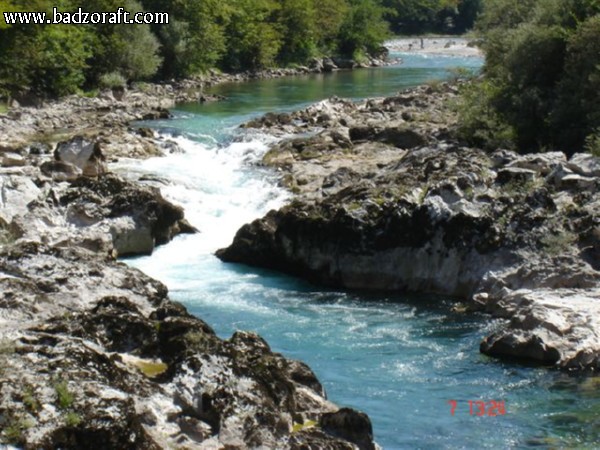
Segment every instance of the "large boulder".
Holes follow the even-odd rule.
[[[338,70],[338,67],[333,60],[334,59],[328,58],[324,58],[322,62],[323,66],[323,71],[326,72],[332,72]]]
[[[28,205],[35,200],[41,195],[42,191],[28,176],[8,175],[4,175],[0,177],[0,218],[7,223],[11,222],[15,216],[28,213]]]
[[[79,136],[67,141],[59,143],[54,153],[55,160],[71,164],[79,169],[84,176],[94,177],[102,174],[106,172],[106,167],[104,163],[105,158],[102,152],[100,142],[93,142]]]
[[[568,168],[580,175],[587,177],[600,177],[600,157],[594,156],[590,154],[586,153],[577,153],[571,157],[568,163]]]
[[[555,365],[565,369],[600,370],[600,290],[596,289],[581,291],[570,289],[547,290],[543,289],[531,290],[522,289],[515,291],[504,291],[495,295],[485,297],[482,302],[486,310],[500,309],[505,311],[511,310],[509,323],[486,338],[481,344],[481,352],[491,356],[528,360],[551,366]]]
[[[82,175],[82,170],[73,164],[67,162],[54,160],[44,162],[40,167],[41,173],[50,178],[56,182],[61,182],[65,181],[69,182],[74,181]]]
[[[96,179],[81,177],[74,182],[60,199],[61,204],[68,206],[71,213],[68,217],[71,223],[78,226],[92,225],[100,222],[108,227],[117,254],[121,256],[152,253],[155,246],[167,243],[175,236],[181,233],[193,233],[198,231],[185,220],[183,209],[165,200],[157,188],[133,183],[112,174],[107,174]]]
[[[350,135],[350,139],[354,142],[367,141],[374,141],[386,143],[402,149],[410,149],[425,145],[428,141],[425,137],[416,131],[401,125],[397,126],[390,126],[387,124],[384,126],[372,125],[352,127],[349,131]]]
[[[375,446],[373,442],[373,432],[371,422],[367,415],[349,408],[344,408],[334,413],[324,414],[321,418],[320,424],[323,430],[327,433],[351,442],[357,445],[360,450],[375,450]]]
[[[299,275],[324,284],[348,288],[369,289],[426,291],[461,296],[467,296],[475,292],[479,282],[486,271],[493,267],[500,267],[511,259],[510,251],[500,251],[499,246],[500,235],[490,218],[465,202],[448,203],[433,191],[421,205],[404,199],[397,203],[384,203],[373,188],[359,184],[339,191],[317,205],[296,202],[278,211],[272,211],[267,216],[241,228],[230,247],[217,252],[217,256],[225,261],[258,265]]]

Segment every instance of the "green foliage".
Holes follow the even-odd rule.
[[[303,62],[316,53],[316,22],[317,6],[313,0],[281,0],[278,14],[282,32],[282,40],[281,51],[279,55],[279,60],[285,63],[294,62]]]
[[[575,32],[569,36],[563,74],[557,88],[558,96],[558,106],[552,113],[551,122],[554,132],[552,138],[562,148],[574,147],[578,149],[585,143],[588,147],[598,140],[600,125],[600,13],[580,23]]]
[[[315,13],[313,16],[314,22],[313,30],[315,43],[318,51],[329,56],[336,51],[338,46],[338,39],[341,28],[349,12],[350,5],[345,1],[335,0],[313,0],[315,5],[314,7]]]
[[[484,70],[485,80],[472,87],[460,108],[462,123],[460,133],[468,140],[490,146],[498,145],[507,138],[522,152],[536,151],[545,148],[559,149],[571,154],[582,149],[586,140],[600,124],[600,3],[595,0],[483,0],[484,9],[476,27],[482,35],[486,59]],[[498,143],[497,135],[502,137]]]
[[[3,433],[7,442],[16,445],[22,445],[24,440],[24,434],[27,430],[33,426],[33,424],[30,420],[22,418],[13,417],[4,430]]]
[[[595,156],[600,157],[600,128],[597,128],[594,132],[586,137],[585,146],[585,150]]]
[[[56,396],[56,400],[60,409],[67,410],[71,408],[74,402],[74,397],[73,393],[69,391],[68,387],[68,383],[66,381],[62,381],[54,384],[54,388]]]
[[[340,28],[340,34],[338,47],[341,54],[345,56],[358,57],[365,52],[370,53],[377,53],[383,42],[388,35],[388,27],[383,19],[384,9],[376,3],[371,0],[349,0],[349,7],[345,19]]]
[[[515,127],[517,146],[522,149],[539,149],[549,142],[547,122],[555,106],[555,91],[564,64],[565,44],[560,28],[528,24],[520,27],[511,34],[510,46],[502,57],[503,63],[502,67],[495,67],[494,71],[506,82],[496,98],[498,107],[509,124]]]
[[[95,88],[94,88],[90,90],[83,90],[78,92],[78,94],[80,97],[87,98],[93,98],[97,97],[99,93],[99,89]]]
[[[185,0],[174,2],[170,0],[147,0],[142,3],[148,11],[170,12],[170,23],[166,25],[158,25],[153,28],[160,41],[162,57],[164,61],[161,70],[161,76],[166,77],[182,77],[189,76],[210,68],[218,64],[223,56],[226,48],[226,37],[225,30],[232,12],[235,8],[234,1],[206,0],[201,1]]]
[[[100,84],[107,85],[105,75],[118,72],[129,82],[158,78],[167,79],[193,76],[213,68],[239,71],[260,69],[280,65],[305,64],[311,57],[324,55],[333,56],[337,53],[357,58],[379,50],[387,34],[387,25],[383,19],[384,9],[378,0],[125,0],[0,0],[2,11],[51,11],[54,6],[63,12],[72,11],[79,7],[88,12],[114,12],[122,6],[131,13],[146,11],[169,13],[169,24],[143,25],[11,25],[0,23],[0,97],[35,95],[39,97],[56,97],[94,89]]]
[[[568,231],[564,231],[557,234],[550,234],[543,237],[540,241],[546,253],[551,256],[559,256],[569,252],[576,244],[578,240],[577,234]]]
[[[0,30],[0,57],[4,63],[0,66],[0,90],[12,92],[23,92],[28,91],[40,96],[61,96],[76,92],[85,79],[86,60],[91,54],[87,32],[84,28],[67,25],[57,25],[49,27],[24,26],[20,27],[14,26],[9,29]]]
[[[88,84],[96,85],[98,74],[110,72],[118,72],[130,80],[149,79],[155,75],[163,60],[159,53],[160,46],[158,39],[151,30],[149,25],[94,25],[90,32],[92,36],[91,43],[94,50],[93,55],[89,61],[89,70],[87,74]],[[115,11],[123,4],[110,0],[105,0],[100,2],[89,5],[86,9],[94,11]],[[131,13],[143,11],[142,5],[134,0],[127,0],[124,4],[125,9]]]
[[[82,421],[82,419],[80,415],[74,412],[68,412],[65,416],[65,424],[69,427],[77,427]]]
[[[99,86],[102,88],[108,89],[121,88],[126,87],[127,83],[126,79],[121,73],[117,72],[112,72],[101,75],[99,79]]]
[[[17,6],[15,2],[11,0],[0,0],[0,12],[15,12],[21,10]],[[4,29],[9,28],[10,24],[9,26],[5,21],[3,15],[0,15],[0,30]]]
[[[117,56],[116,61],[117,67],[127,79],[134,80],[147,79],[155,75],[162,62],[162,58],[158,54],[159,46],[159,42],[157,38],[151,31],[149,25],[132,25],[116,27],[115,33],[123,44]],[[138,2],[129,1],[127,5],[127,9],[132,12],[139,12],[144,10]]]
[[[398,34],[422,34],[430,32],[457,33],[463,33],[472,28],[481,7],[482,0],[384,0],[383,4],[386,8],[386,17],[390,24],[393,31]]]
[[[40,412],[42,408],[40,403],[36,396],[34,389],[31,386],[27,386],[23,393],[23,403],[30,413],[35,413]]]
[[[279,5],[273,0],[235,0],[235,8],[233,8],[227,29],[228,41],[227,50],[224,60],[225,67],[231,70],[258,69],[274,65],[276,57],[281,47],[281,35],[274,24],[275,16],[279,9]]]
[[[494,83],[487,79],[473,82],[462,87],[458,101],[453,106],[460,117],[457,133],[459,138],[474,146],[492,150],[498,148],[514,148],[514,129],[506,124],[495,108],[492,106],[498,90]]]
[[[476,74],[473,70],[468,68],[462,67],[458,67],[454,68],[450,68],[447,72],[451,75],[450,82],[457,82],[461,80],[473,80]]]

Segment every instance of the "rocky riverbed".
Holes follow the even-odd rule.
[[[128,181],[107,171],[107,162],[122,157],[146,157],[178,151],[177,146],[147,130],[129,129],[130,121],[168,116],[167,108],[180,99],[177,89],[161,86],[154,92],[107,92],[95,99],[72,98],[40,108],[13,108],[0,122],[0,444],[32,449],[47,448],[242,448],[273,448],[374,449],[371,422],[365,414],[329,403],[321,385],[309,367],[273,352],[265,341],[255,334],[239,332],[226,341],[218,338],[208,324],[189,314],[184,307],[170,300],[165,285],[116,260],[120,256],[148,254],[180,233],[199,232],[185,220],[184,211],[163,198],[155,180]]]
[[[466,146],[455,137],[456,116],[452,108],[460,89],[456,85],[440,84],[399,93],[395,96],[356,103],[334,98],[291,114],[270,114],[244,125],[285,138],[266,154],[262,163],[281,171],[281,182],[297,195],[293,203],[241,228],[231,246],[218,252],[220,259],[284,271],[325,285],[354,289],[403,290],[456,296],[458,310],[486,311],[505,320],[504,325],[482,341],[481,352],[498,357],[517,358],[566,369],[600,369],[600,257],[600,159],[580,152],[568,157],[560,152],[520,155],[504,149],[489,152]]]

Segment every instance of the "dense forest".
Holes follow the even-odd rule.
[[[484,8],[477,22],[476,30],[481,37],[486,59],[482,78],[467,88],[461,106],[463,136],[479,146],[516,148],[522,152],[558,149],[570,154],[585,148],[600,155],[600,0],[484,0]]]
[[[462,102],[458,106],[462,119],[461,133],[463,138],[478,146],[515,148],[524,152],[558,148],[570,153],[584,147],[600,153],[600,0],[202,0],[0,0],[0,11],[49,11],[55,6],[66,12],[80,7],[87,11],[114,12],[123,4],[128,11],[170,12],[170,22],[166,25],[51,25],[8,25],[0,19],[0,98],[22,93],[53,97],[140,80],[157,80],[189,77],[213,68],[234,72],[308,63],[311,58],[336,55],[359,60],[380,51],[385,39],[393,34],[462,33],[474,27],[487,57],[482,77],[465,89]]]
[[[0,11],[49,11],[56,6],[62,11],[73,11],[80,7],[89,12],[114,12],[122,5],[129,11],[170,12],[169,25],[80,25],[7,25],[0,17],[0,96],[23,92],[44,96],[59,96],[102,85],[138,80],[165,79],[188,77],[210,68],[217,68],[227,71],[240,71],[306,63],[311,58],[321,56],[342,56],[359,60],[367,54],[377,54],[389,33],[462,32],[472,25],[480,0],[141,0],[0,0]]]

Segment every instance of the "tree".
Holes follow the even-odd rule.
[[[316,12],[313,0],[279,0],[278,20],[282,38],[281,47],[278,60],[284,64],[294,62],[303,62],[315,54],[317,49],[316,38]]]
[[[170,15],[170,24],[154,26],[153,31],[159,38],[162,48],[162,54],[164,61],[160,72],[163,77],[186,77],[215,66],[221,61],[226,49],[226,41],[225,32],[232,10],[232,1],[206,0],[199,1],[193,0],[143,0],[142,4],[150,11],[168,11]]]
[[[0,0],[0,12],[14,12],[22,10],[14,1],[10,0]],[[0,30],[5,29],[10,27],[10,25],[6,23],[4,19],[4,15],[0,15]]]
[[[318,51],[326,55],[330,55],[337,50],[338,42],[340,35],[341,28],[349,12],[349,6],[346,0],[313,0],[314,20],[314,37]]]
[[[452,20],[459,14],[459,7],[463,2],[470,3],[474,3],[470,0],[384,0],[383,4],[386,8],[386,19],[389,21],[392,31],[399,34],[418,34],[426,32],[442,30],[448,18]]]
[[[600,15],[595,15],[582,22],[575,33],[570,36],[567,47],[564,74],[558,87],[558,106],[553,112],[551,120],[554,141],[562,148],[581,148],[588,137],[593,134],[600,126]]]
[[[388,34],[388,25],[383,19],[384,10],[379,4],[372,0],[350,0],[349,7],[344,21],[341,26],[339,36],[338,49],[342,55],[352,57],[358,60],[365,53],[377,53]]]
[[[128,26],[119,26],[115,28],[115,33],[117,37],[122,43],[120,51],[117,56],[115,69],[121,73],[130,80],[135,80],[146,79],[155,75],[162,61],[158,53],[159,49],[159,43],[157,38],[151,31],[149,25],[130,25]],[[134,1],[130,0],[126,3],[126,9],[133,13],[143,11],[142,5]]]
[[[87,75],[88,85],[92,88],[103,74],[116,72],[131,80],[148,79],[155,75],[162,61],[159,52],[159,42],[148,25],[125,25],[97,24],[89,27],[92,38],[93,56],[88,60],[89,68]],[[124,2],[120,0],[84,1],[79,0],[82,9],[89,11],[101,11],[113,12],[122,6],[130,13],[134,13],[143,11],[142,5],[134,0],[128,0]]]
[[[0,30],[0,58],[3,63],[0,67],[0,85],[5,92],[14,93],[22,93],[31,92],[41,97],[66,95],[76,92],[85,80],[85,72],[87,68],[87,60],[91,55],[89,30],[84,27],[75,27],[67,25],[26,25],[16,24]],[[50,11],[53,5],[47,0],[24,0],[19,7],[25,11]],[[69,7],[68,1],[51,2],[58,7]]]
[[[224,67],[229,70],[260,69],[273,65],[281,47],[281,36],[276,26],[276,14],[280,6],[273,0],[234,0],[229,23],[226,33],[228,37],[226,50],[223,60]]]
[[[582,149],[585,142],[600,126],[600,89],[598,68],[600,61],[600,3],[595,0],[484,0],[484,9],[477,26],[483,38],[486,61],[484,68],[485,79],[474,87],[481,95],[470,95],[477,100],[466,104],[463,113],[463,130],[474,130],[477,121],[496,125],[506,135],[513,134],[515,147],[523,152],[536,151],[543,148],[556,148],[571,154]],[[490,110],[488,119],[476,118],[474,111],[481,111]],[[493,129],[485,134],[493,136]],[[488,105],[481,109],[482,101]],[[513,133],[505,133],[508,128]]]
[[[0,70],[0,78],[6,90],[14,93],[19,92],[31,92],[41,97],[52,96],[62,96],[76,92],[84,82],[87,65],[86,61],[91,53],[87,44],[86,31],[79,27],[73,27],[66,25],[56,25],[49,27],[37,28],[31,32],[21,32],[12,34],[2,41],[0,52],[4,64]]]
[[[462,0],[457,4],[456,13],[453,17],[454,25],[453,31],[460,34],[472,29],[476,21],[478,15],[482,7],[482,0]]]

